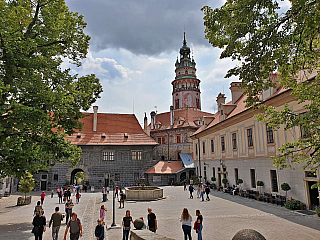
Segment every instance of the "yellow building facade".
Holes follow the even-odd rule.
[[[197,174],[211,182],[212,177],[216,178],[215,182],[218,186],[222,185],[221,180],[226,177],[231,185],[236,185],[237,179],[243,179],[242,189],[258,190],[263,193],[264,192],[281,195],[287,194],[280,187],[282,183],[287,183],[292,187],[287,196],[301,201],[305,203],[309,206],[314,205],[319,205],[318,193],[318,189],[311,189],[311,185],[319,181],[319,172],[314,172],[306,170],[302,170],[302,166],[297,164],[294,166],[295,170],[291,169],[286,169],[280,170],[273,166],[273,162],[269,157],[277,154],[277,149],[283,144],[287,142],[292,142],[301,137],[301,128],[296,128],[285,131],[282,125],[279,130],[275,131],[268,127],[267,123],[261,123],[255,117],[259,110],[254,111],[250,109],[245,108],[245,102],[246,96],[242,94],[244,91],[237,87],[241,84],[233,81],[230,88],[233,100],[226,104],[224,95],[220,93],[217,99],[218,111],[215,115],[215,119],[206,125],[204,120],[203,125],[192,137],[193,141],[193,153]],[[283,108],[285,102],[295,113],[300,114],[305,111],[302,104],[298,104],[290,94],[292,90],[285,90],[278,85],[261,94],[262,103],[279,109]],[[260,188],[257,185],[257,181],[263,181],[264,186]]]

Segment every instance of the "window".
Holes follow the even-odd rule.
[[[267,126],[269,125],[267,123],[266,125],[267,140],[267,141],[268,144],[273,143],[274,143],[273,132],[272,128]]]
[[[248,143],[248,147],[253,147],[253,143],[252,132],[252,128],[248,128],[250,129],[247,129],[247,135]]]
[[[132,151],[132,160],[142,160],[142,151]]]
[[[215,167],[212,168],[212,174],[213,172],[212,176],[215,177]]]
[[[236,184],[239,178],[238,173],[238,168],[234,168],[235,180],[235,182]]]
[[[120,181],[120,173],[115,173],[115,181]]]
[[[134,175],[134,182],[139,182],[140,178],[139,176],[139,172],[135,172]]]
[[[162,144],[166,144],[166,137],[162,137]]]
[[[300,126],[300,130],[301,138],[308,138],[309,136],[309,132],[307,128],[302,126]],[[304,117],[306,114],[306,112],[305,112],[298,115],[302,118],[304,118]]]
[[[314,171],[305,171],[305,177],[308,178],[317,178],[317,173]]]
[[[113,161],[114,159],[114,151],[104,151],[103,154],[103,160],[106,161]]]
[[[203,154],[205,154],[205,142],[203,142]]]
[[[162,138],[158,137],[158,143],[161,144],[161,139]]]
[[[58,181],[58,174],[54,174],[54,181]]]
[[[251,186],[252,188],[256,188],[256,182],[255,173],[255,169],[250,169],[251,182]]]
[[[270,170],[271,184],[272,192],[278,192],[278,188],[277,175],[276,170]]]
[[[236,137],[236,133],[233,133],[232,136],[232,141],[233,149],[237,149],[237,144]]]
[[[182,136],[178,135],[176,137],[176,143],[181,143],[181,137]]]
[[[198,155],[198,148],[196,143],[195,145],[196,155]]]
[[[204,168],[204,178],[207,178],[206,169],[205,165]]]
[[[179,109],[179,99],[176,99],[175,102],[175,109]]]
[[[224,137],[221,137],[221,150],[224,151],[225,151],[225,142]]]
[[[214,140],[212,138],[211,143],[211,151],[213,154],[214,150]]]

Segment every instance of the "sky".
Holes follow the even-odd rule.
[[[65,60],[63,67],[71,67],[73,74],[85,75],[93,73],[99,78],[104,90],[100,99],[94,104],[99,106],[98,112],[109,113],[134,113],[142,125],[145,112],[150,123],[150,112],[155,110],[159,113],[168,112],[172,103],[172,87],[171,83],[175,77],[174,66],[183,38],[183,32],[186,32],[187,45],[191,48],[196,63],[197,76],[200,80],[201,102],[202,111],[213,113],[217,111],[216,98],[220,92],[225,93],[228,101],[232,98],[229,89],[231,81],[239,81],[235,77],[227,79],[224,77],[228,70],[238,64],[228,59],[219,59],[221,50],[215,48],[205,39],[202,6],[209,6],[213,8],[222,6],[225,0],[203,0],[199,1],[183,0],[138,0],[134,1],[130,0],[113,1],[107,0],[66,0],[67,6],[74,12],[79,12],[87,23],[86,33],[91,36],[89,51],[87,57],[80,68],[72,67]]]

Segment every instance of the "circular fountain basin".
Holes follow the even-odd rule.
[[[162,189],[158,187],[147,186],[143,187],[139,186],[137,187],[130,187],[127,189],[126,190],[126,200],[143,201],[157,200],[163,198],[163,189]]]

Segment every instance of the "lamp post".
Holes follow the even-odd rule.
[[[197,137],[198,141],[198,152],[199,156],[198,154],[199,166],[199,178],[200,182],[202,182],[201,179],[202,178],[201,173],[201,168],[200,153],[200,148],[201,150],[200,145],[200,139],[198,138]]]
[[[117,226],[115,222],[115,182],[113,179],[113,221],[111,225],[111,227],[113,227]]]

